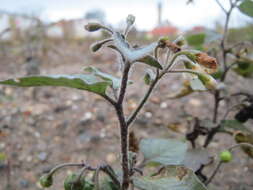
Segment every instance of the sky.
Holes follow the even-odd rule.
[[[157,5],[159,1],[163,4],[162,17],[163,20],[168,20],[173,25],[182,29],[188,29],[194,26],[198,26],[203,25],[210,28],[214,27],[217,22],[221,24],[224,22],[224,14],[214,0],[195,0],[193,4],[186,5],[187,0],[22,0],[0,0],[0,10],[23,13],[30,15],[35,15],[40,16],[43,20],[51,22],[52,21],[56,21],[62,19],[70,19],[83,17],[87,11],[98,9],[103,10],[106,15],[106,20],[113,25],[117,26],[123,22],[128,14],[132,14],[136,16],[136,28],[143,30],[149,30],[156,26],[157,22]],[[243,25],[249,22],[253,23],[252,19],[242,14],[237,10],[235,10],[231,19],[230,26],[234,27]],[[219,0],[225,5],[223,6],[228,7],[228,0]]]

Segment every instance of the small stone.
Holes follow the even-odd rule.
[[[106,136],[106,131],[103,127],[103,129],[101,129],[100,136],[100,138],[105,138]]]
[[[82,120],[88,120],[92,119],[93,114],[90,112],[86,112],[83,117]]]
[[[81,142],[90,142],[91,138],[89,134],[85,133],[83,133],[79,135],[78,138]]]
[[[29,182],[27,180],[21,179],[19,183],[22,188],[28,188],[29,186]]]
[[[164,109],[168,107],[166,106],[168,106],[166,102],[162,102],[160,105],[160,108]]]
[[[143,117],[138,117],[140,118],[136,118],[135,123],[136,124],[142,126],[147,126],[148,124],[148,120],[147,119]]]
[[[193,106],[198,107],[202,105],[201,101],[197,99],[190,99],[189,104],[191,104]]]
[[[46,161],[46,160],[48,156],[48,154],[46,152],[42,152],[38,154],[38,157],[40,161]]]
[[[149,100],[153,103],[158,104],[160,103],[160,99],[156,97],[153,97]]]
[[[108,163],[112,163],[116,161],[116,159],[117,159],[115,154],[111,153],[110,153],[106,156],[106,160]]]
[[[41,136],[39,132],[36,132],[34,133],[35,137],[40,138],[40,136]]]
[[[145,114],[144,114],[146,118],[151,118],[153,114],[150,112],[145,112]]]
[[[33,158],[31,157],[33,156],[28,156],[26,159],[27,162],[31,162]]]

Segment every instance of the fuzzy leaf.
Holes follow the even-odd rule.
[[[193,78],[195,79],[190,80],[190,85],[192,89],[192,90],[197,91],[206,91],[207,90],[203,83],[197,78]]]
[[[221,126],[220,130],[230,131],[230,132],[234,133],[235,131],[239,131],[247,133],[250,133],[250,130],[249,130],[240,122],[236,120],[222,120],[221,122]]]
[[[155,58],[152,56],[148,55],[136,61],[144,63],[151,66],[155,67],[159,69],[162,69],[162,67],[156,58]]]
[[[145,47],[136,49],[132,49],[127,42],[123,39],[122,35],[118,32],[116,32],[113,34],[114,44],[120,52],[121,52],[125,59],[132,63],[138,61],[143,58],[147,56],[148,54],[153,52],[157,45],[157,43],[153,43]],[[156,60],[155,61],[153,57],[148,57],[147,59],[146,57],[145,63],[148,59],[148,62],[153,62],[148,65],[154,66],[158,68],[161,68],[160,64]],[[158,67],[158,63],[159,65]]]
[[[191,169],[195,172],[196,171],[203,165],[209,164],[212,160],[207,150],[205,149],[191,149],[187,151],[184,162],[184,166]]]
[[[200,181],[197,176],[195,176],[194,172],[189,169],[181,167],[173,167],[175,168],[170,168],[166,170],[164,175],[160,176],[152,177],[135,177],[133,181],[135,186],[139,189],[142,190],[194,190],[207,190],[207,189]]]
[[[187,148],[187,144],[183,142],[172,139],[143,139],[140,143],[140,151],[143,153],[146,165],[147,164],[153,164],[172,165],[177,165],[182,164],[184,159]]]
[[[251,0],[245,0],[238,6],[240,7],[238,7],[240,11],[248,16],[253,17],[253,1]]]
[[[111,82],[112,86],[113,89],[117,89],[119,88],[121,84],[121,80],[118,78],[106,73],[100,71],[96,68],[91,66],[90,67],[86,67],[84,70],[91,73],[92,74],[102,79],[103,80]],[[129,80],[129,84],[132,84],[131,80],[130,82]]]
[[[102,81],[98,80],[95,76],[91,75],[78,74],[74,75],[55,75],[35,76],[31,76],[23,77],[15,79],[11,79],[2,81],[0,81],[0,84],[17,86],[21,87],[25,87],[46,86],[58,86],[74,88],[82,90],[90,91],[91,92],[102,95],[105,95],[106,89],[110,84],[111,86],[111,82],[107,81]]]

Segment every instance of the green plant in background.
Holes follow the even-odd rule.
[[[41,186],[46,188],[53,185],[53,176],[61,169],[67,167],[81,167],[80,171],[70,175],[65,179],[64,186],[65,190],[100,190],[115,190],[119,189],[124,190],[130,189],[151,190],[155,189],[162,190],[205,190],[208,185],[217,172],[222,163],[227,163],[231,158],[230,152],[236,147],[241,146],[245,148],[252,148],[251,144],[243,142],[246,137],[241,134],[237,133],[237,139],[240,144],[229,148],[227,152],[221,153],[219,163],[212,174],[208,179],[200,179],[202,166],[210,162],[205,150],[190,149],[185,141],[170,139],[143,139],[137,147],[133,150],[134,139],[132,135],[129,136],[129,129],[160,80],[166,75],[176,73],[184,73],[186,77],[183,87],[183,93],[176,97],[181,97],[195,91],[208,91],[214,94],[215,100],[215,108],[213,121],[210,124],[211,128],[204,133],[207,137],[203,147],[207,147],[216,133],[220,130],[226,131],[225,125],[220,123],[228,123],[225,119],[220,122],[217,121],[219,102],[224,99],[221,95],[223,89],[211,74],[215,73],[219,69],[215,58],[211,57],[207,53],[201,52],[202,47],[199,45],[205,41],[205,35],[198,36],[197,40],[192,37],[186,37],[191,45],[200,39],[201,41],[196,48],[197,50],[188,49],[184,47],[185,41],[182,37],[170,42],[166,36],[144,47],[134,46],[127,41],[127,36],[133,25],[135,20],[135,16],[129,15],[126,20],[127,26],[123,32],[118,32],[113,29],[98,23],[91,23],[85,26],[85,29],[91,32],[102,30],[108,33],[111,37],[95,43],[91,46],[91,50],[95,52],[104,47],[110,48],[112,50],[117,52],[120,58],[121,71],[122,73],[120,78],[111,75],[103,72],[93,67],[88,67],[83,70],[85,74],[67,75],[56,75],[30,76],[0,81],[0,84],[24,87],[45,86],[60,86],[84,90],[94,93],[104,98],[115,110],[119,123],[120,134],[121,162],[121,168],[114,169],[109,165],[100,165],[96,167],[92,167],[86,163],[65,163],[57,166],[40,178],[40,182]],[[148,89],[140,101],[137,107],[130,115],[126,115],[124,111],[124,102],[127,89],[134,81],[129,80],[129,73],[134,67],[132,66],[139,63],[146,64],[147,68],[146,73],[143,73],[144,81]],[[227,54],[234,50],[229,51],[224,47],[227,36],[227,27],[230,15],[232,11],[239,1],[231,2],[231,9],[227,12],[227,17],[225,31],[221,43],[223,59],[220,81],[224,82],[227,72],[232,66],[226,64]],[[202,126],[198,125],[191,134],[187,134],[187,138],[194,145],[195,141],[199,134],[204,134],[199,131]],[[251,109],[250,105],[244,108],[238,114],[237,118],[252,117],[244,113],[246,108]],[[252,1],[245,0],[240,5],[241,10],[245,9],[243,3],[252,3]],[[137,162],[141,153],[145,157],[141,162]],[[88,172],[92,173],[92,178],[86,177]],[[162,59],[165,51],[166,59]],[[152,166],[154,168],[152,171],[148,168]],[[248,15],[252,12],[246,10]],[[246,101],[250,101],[250,95]],[[101,179],[101,173],[105,174]]]
[[[186,37],[186,39],[189,45],[198,49],[207,51],[211,55],[215,56],[220,67],[212,76],[219,82],[220,88],[218,88],[211,93],[213,97],[213,114],[211,118],[203,118],[205,119],[195,118],[194,130],[186,135],[187,139],[192,142],[193,148],[195,148],[198,136],[202,135],[206,136],[205,141],[202,147],[207,148],[212,141],[215,135],[219,133],[226,133],[232,135],[237,143],[246,143],[253,144],[253,133],[244,125],[248,120],[253,119],[253,96],[250,91],[252,89],[247,89],[243,92],[230,93],[229,91],[231,83],[227,79],[228,74],[232,71],[238,75],[238,77],[242,77],[246,80],[252,78],[253,74],[253,41],[248,40],[250,35],[252,36],[251,32],[247,33],[246,37],[247,41],[241,41],[234,43],[235,40],[230,37],[230,31],[228,27],[232,13],[235,9],[239,9],[244,14],[253,19],[253,0],[234,0],[226,1],[230,4],[227,10],[219,0],[215,0],[217,4],[222,10],[225,15],[225,22],[223,32],[222,34],[212,31],[208,31],[201,33],[191,34]],[[253,149],[249,147],[245,147],[241,146],[242,150],[253,159]],[[205,181],[207,177],[202,172],[206,165],[202,165],[196,172]],[[231,106],[231,102],[239,97],[243,97],[240,102]],[[228,119],[230,112],[238,110],[233,119]],[[195,91],[188,89],[187,94],[184,87],[184,94],[178,97],[189,95]],[[224,114],[222,115],[221,101],[226,104],[226,109]],[[228,156],[228,152],[224,152],[221,157],[224,157]],[[239,35],[237,39],[243,39],[244,36]],[[231,38],[232,43],[228,42],[229,37]],[[232,38],[234,35],[232,29]],[[172,97],[176,98],[177,96]]]

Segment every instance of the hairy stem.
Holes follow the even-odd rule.
[[[124,66],[124,69],[121,81],[121,87],[118,100],[117,103],[119,105],[121,105],[123,102],[126,91],[127,84],[128,80],[128,76],[130,68],[130,63],[126,63]]]
[[[120,125],[121,146],[121,160],[123,176],[122,185],[122,190],[127,190],[129,185],[129,173],[128,156],[128,128],[125,119],[123,111],[122,105],[117,105],[116,107],[116,111]]]
[[[128,126],[127,126],[123,110],[123,102],[126,91],[128,79],[128,75],[130,70],[130,63],[125,63],[121,81],[121,86],[119,94],[119,97],[117,102],[114,106],[116,111],[120,126],[121,146],[121,160],[123,176],[121,188],[122,190],[126,190],[128,189],[130,180],[129,179],[129,174],[128,155]]]

